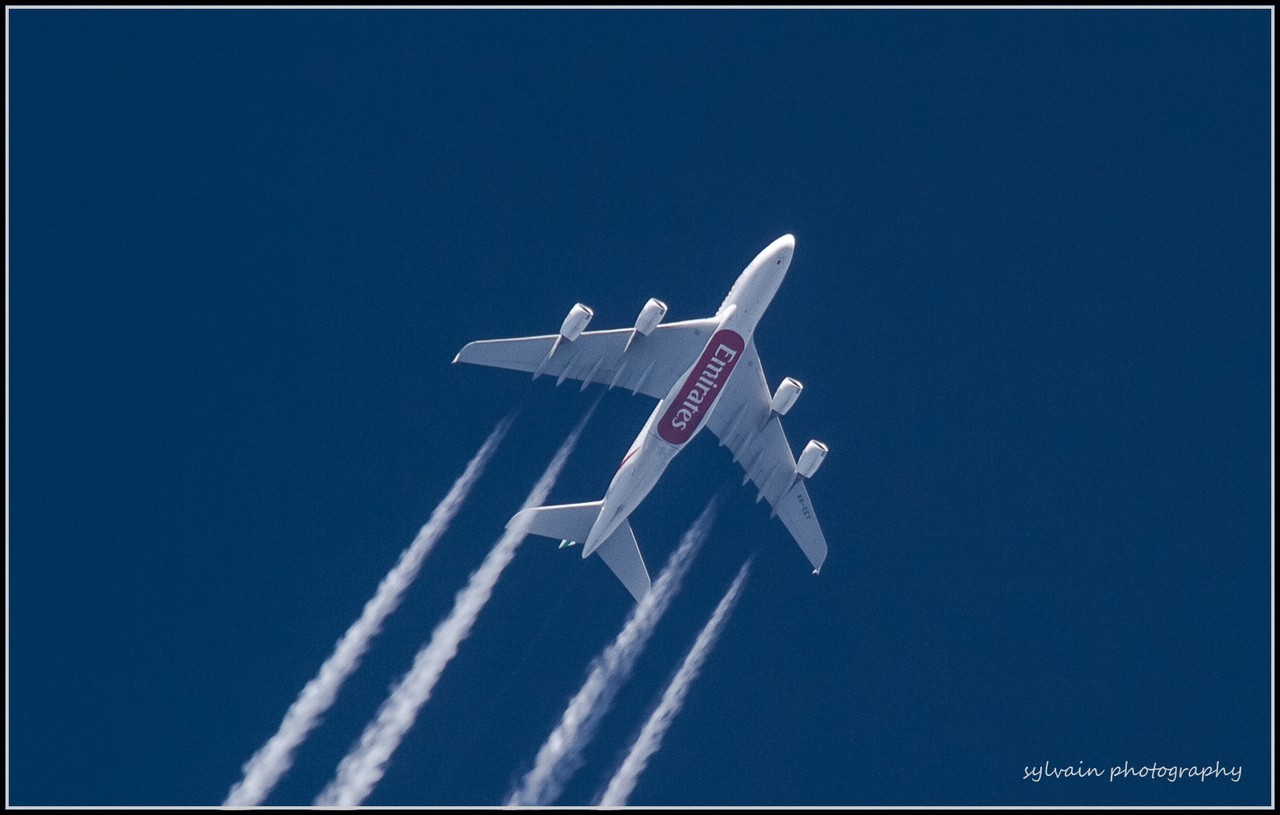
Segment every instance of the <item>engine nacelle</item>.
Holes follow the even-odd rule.
[[[787,377],[780,384],[776,390],[771,402],[771,411],[773,415],[782,416],[786,414],[796,402],[803,389],[802,383],[792,377]]]
[[[666,304],[652,297],[645,305],[638,316],[634,329],[640,335],[648,337],[666,315],[668,308]]]
[[[812,439],[804,449],[797,463],[796,472],[802,478],[807,479],[812,477],[822,464],[828,452],[827,445]]]
[[[571,342],[576,340],[589,323],[593,316],[593,310],[579,302],[571,308],[560,329],[560,336]]]

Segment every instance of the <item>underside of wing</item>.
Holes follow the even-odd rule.
[[[755,347],[752,341],[721,397],[721,403],[708,421],[708,427],[732,453],[734,459],[744,470],[744,484],[749,480],[757,486],[757,500],[768,500],[773,512],[789,531],[816,571],[821,568],[827,553],[827,544],[809,499],[804,479],[798,475],[796,462],[778,417],[772,412],[770,392]]]
[[[583,332],[571,341],[556,334],[522,338],[476,341],[465,346],[453,361],[528,372],[537,375],[555,376],[558,385],[568,378],[581,382],[584,389],[591,382],[624,389],[662,399],[674,382],[695,360],[719,321],[713,318],[657,325],[647,336],[630,329]]]

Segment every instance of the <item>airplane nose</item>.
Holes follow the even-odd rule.
[[[776,261],[780,265],[789,265],[789,262],[794,252],[795,240],[794,236],[788,233],[774,241],[770,248],[771,249]]]

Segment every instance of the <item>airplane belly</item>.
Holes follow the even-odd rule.
[[[721,328],[709,340],[702,354],[690,369],[685,378],[672,388],[664,401],[666,408],[653,429],[661,440],[675,447],[683,447],[701,428],[714,408],[719,395],[746,347],[746,339],[738,332],[728,328]]]
[[[607,489],[599,514],[592,526],[583,551],[583,558],[588,556],[613,533],[644,499],[653,488],[679,449],[656,441],[650,438],[628,456]]]

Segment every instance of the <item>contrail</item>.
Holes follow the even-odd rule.
[[[387,763],[427,701],[442,672],[456,654],[460,644],[470,633],[478,615],[489,599],[496,583],[525,537],[525,528],[517,526],[506,530],[464,588],[457,594],[454,607],[446,618],[436,626],[429,641],[417,654],[410,670],[401,678],[357,742],[340,763],[335,776],[315,800],[317,806],[358,806],[370,793],[385,773]],[[600,399],[598,397],[579,423],[570,433],[526,499],[523,509],[543,505]]]
[[[581,752],[594,736],[600,722],[611,706],[618,691],[629,677],[636,661],[657,624],[678,592],[693,558],[709,533],[718,511],[719,499],[717,495],[685,534],[650,591],[634,608],[617,637],[594,659],[584,684],[569,703],[559,723],[539,750],[532,769],[524,776],[519,787],[509,794],[506,806],[548,805],[560,795],[568,781],[582,764]]]
[[[373,597],[366,603],[360,616],[343,635],[314,678],[309,681],[286,713],[277,732],[243,766],[244,778],[233,786],[224,802],[224,806],[255,806],[262,802],[292,765],[296,749],[332,705],[343,683],[358,667],[372,640],[380,631],[385,620],[399,605],[406,590],[416,578],[425,559],[446,531],[509,429],[516,415],[514,411],[498,423],[412,542],[402,553],[398,562],[380,583]]]
[[[596,805],[610,807],[625,806],[640,776],[646,768],[648,761],[661,745],[662,740],[674,719],[682,707],[688,691],[717,641],[732,612],[749,572],[751,563],[749,559],[741,568],[731,586],[701,631],[677,672],[666,689],[658,705],[644,725],[627,755]]]

